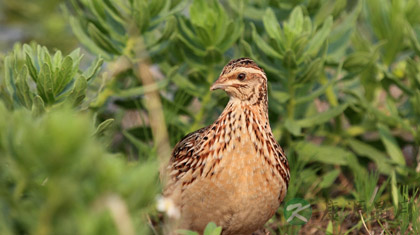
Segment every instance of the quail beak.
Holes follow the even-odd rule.
[[[223,77],[219,77],[213,84],[210,88],[211,91],[219,89],[223,89],[224,90],[227,86],[228,85],[224,84],[225,80]]]

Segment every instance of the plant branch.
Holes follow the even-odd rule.
[[[154,145],[156,148],[160,166],[160,176],[163,186],[166,184],[167,176],[166,168],[171,152],[165,119],[159,91],[151,89],[151,90],[145,92],[145,100],[146,98],[145,106],[148,112],[149,119],[152,132]],[[140,36],[136,47],[136,58],[132,61],[136,61],[135,66],[135,72],[138,78],[145,87],[149,87],[156,86],[156,82],[150,69],[150,65],[148,53],[144,46],[142,38]]]

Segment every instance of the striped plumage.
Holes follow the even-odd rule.
[[[224,89],[230,97],[228,104],[217,120],[212,124],[187,135],[174,148],[169,165],[170,175],[168,184],[164,192],[165,196],[171,198],[181,210],[181,216],[180,227],[197,231],[201,233],[208,222],[212,221],[223,227],[223,234],[250,234],[264,225],[269,218],[274,214],[286,194],[289,180],[289,168],[287,159],[282,149],[274,139],[268,119],[267,80],[265,73],[255,62],[248,58],[242,58],[229,62],[224,68],[220,76],[210,89]]]

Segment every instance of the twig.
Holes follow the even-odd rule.
[[[149,119],[152,132],[154,145],[156,149],[159,160],[160,168],[160,178],[163,186],[165,186],[167,178],[166,165],[167,164],[171,153],[171,149],[169,143],[169,139],[161,101],[159,90],[150,90],[144,94],[146,99],[145,105],[148,112]],[[133,61],[136,61],[135,66],[137,76],[144,86],[149,87],[157,84],[151,72],[149,58],[147,51],[144,46],[143,39],[139,37],[135,47],[136,55],[135,53],[136,58],[132,58]]]
[[[133,235],[136,233],[135,232],[129,211],[126,204],[124,200],[122,200],[119,196],[115,194],[111,194],[104,197],[102,202],[110,211],[111,216],[113,219],[118,231],[118,234],[123,235]]]
[[[379,186],[376,186],[373,193],[372,194],[371,199],[370,197],[369,203],[372,204],[377,194],[379,188],[377,187]]]
[[[362,222],[365,228],[369,235],[372,235],[368,228],[367,227],[361,212],[361,210],[359,210],[359,213],[361,217]]]

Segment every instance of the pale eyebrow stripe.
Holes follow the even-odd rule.
[[[260,70],[253,68],[239,67],[234,69],[229,73],[225,75],[229,75],[234,72],[235,72],[240,69],[240,71],[243,71],[249,73],[257,73],[265,77],[266,76],[264,72]]]

